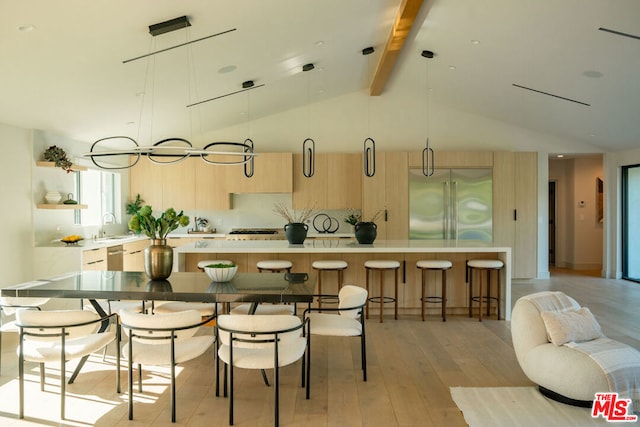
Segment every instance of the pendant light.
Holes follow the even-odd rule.
[[[370,136],[364,139],[363,148],[363,172],[366,177],[371,177],[375,176],[376,166],[375,149],[376,151],[375,141]],[[370,95],[367,95],[367,120],[368,134],[371,135],[370,114]],[[367,56],[375,52],[373,47],[368,47],[362,50],[362,54]],[[370,58],[368,58],[367,65],[367,78],[369,77],[370,69]]]
[[[111,136],[96,140],[92,145],[89,152],[80,155],[89,158],[98,167],[102,169],[125,169],[135,166],[138,162],[141,156],[145,156],[153,163],[163,165],[176,163],[182,161],[191,156],[199,156],[207,163],[218,165],[245,165],[245,176],[253,175],[253,159],[255,155],[253,141],[247,139],[244,143],[230,142],[214,142],[207,145],[202,149],[193,148],[192,144],[189,140],[179,137],[166,138],[156,142],[149,146],[140,146],[136,140],[128,136]],[[155,83],[155,55],[198,42],[232,32],[235,28],[190,41],[190,33],[188,29],[191,25],[187,16],[183,16],[175,19],[148,26],[149,32],[152,36],[150,49],[148,54],[125,60],[123,64],[146,58],[147,62],[144,85],[145,92],[151,92],[150,100],[151,122],[150,140],[153,140],[153,95]],[[154,50],[155,37],[169,32],[187,28],[186,34],[187,42],[159,50]],[[250,90],[265,85],[245,87],[242,90],[202,101],[187,104],[187,108],[237,93]],[[207,157],[216,155],[227,156],[238,156],[242,159],[238,161],[215,161]],[[140,129],[147,96],[143,94],[140,110],[137,139],[140,140]],[[189,73],[192,65],[192,58],[191,51],[187,51],[187,61]],[[226,145],[226,150],[219,151],[211,148]],[[190,73],[187,78],[189,82],[189,93],[191,99],[191,78]],[[151,90],[147,91],[148,79],[151,74]],[[191,130],[193,134],[193,124],[191,120]]]
[[[424,112],[426,117],[425,122],[427,130],[426,146],[422,151],[422,172],[424,176],[431,177],[435,171],[434,150],[430,147],[429,142],[430,123],[429,120],[429,99],[428,94],[429,90],[428,67],[428,60],[425,63],[425,78],[426,86],[425,91],[426,95],[425,100],[426,107]],[[434,53],[431,51],[425,50],[421,52],[421,56],[427,59],[430,59],[434,57]]]
[[[302,150],[302,172],[305,177],[309,178],[313,176],[315,172],[315,142],[312,138],[308,137],[303,141]],[[307,76],[307,135],[310,135],[310,72]],[[302,67],[302,72],[308,72],[314,69],[314,64],[308,63]]]

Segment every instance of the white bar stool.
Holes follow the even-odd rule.
[[[204,268],[209,265],[214,264],[233,264],[233,262],[229,260],[202,260],[204,261],[200,261],[197,263],[197,267],[199,271],[204,271]]]
[[[505,265],[502,261],[493,259],[491,260],[476,259],[466,261],[469,286],[469,317],[472,317],[472,305],[475,300],[479,303],[479,321],[482,321],[482,314],[483,302],[487,303],[487,311],[486,315],[490,317],[490,309],[491,301],[495,301],[497,306],[497,320],[501,318],[500,310],[501,302],[501,271]],[[491,297],[491,271],[497,271],[497,297]],[[473,279],[475,270],[480,273],[479,288],[478,296],[473,296]],[[483,289],[482,272],[487,271],[487,294],[483,296]]]
[[[264,260],[257,262],[256,266],[259,272],[267,271],[272,272],[281,272],[283,271],[290,272],[292,267],[292,262],[287,260]]]
[[[325,271],[337,271],[338,275],[338,293],[342,287],[343,281],[343,272],[348,266],[348,262],[341,260],[317,260],[312,263],[312,268],[318,271],[318,280],[317,278],[319,296],[318,301],[318,307],[321,308],[322,303],[323,299],[326,301],[332,298],[323,297],[322,290],[322,273]],[[336,302],[338,300],[334,298]]]
[[[421,283],[422,294],[421,301],[421,311],[422,321],[425,321],[425,303],[441,303],[442,318],[443,322],[446,321],[446,304],[447,298],[446,273],[452,266],[452,262],[447,260],[420,260],[416,262],[416,267],[421,270],[421,274],[422,278]],[[430,270],[433,271],[441,271],[441,296],[425,296],[426,280],[426,272]]]
[[[366,318],[369,319],[369,302],[379,303],[380,307],[379,322],[383,323],[383,308],[385,303],[394,303],[394,319],[397,320],[398,310],[398,270],[400,266],[400,262],[393,260],[369,260],[364,263],[366,274],[366,288],[369,295],[371,295],[369,281],[370,271],[379,271],[379,284],[380,289],[379,296],[367,298],[366,307]],[[384,297],[384,273],[387,271],[394,271],[395,282],[394,285],[395,290],[394,297]]]

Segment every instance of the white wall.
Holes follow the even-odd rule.
[[[0,281],[0,287],[9,285],[33,279],[31,272],[33,267],[32,248],[33,243],[32,226],[31,171],[32,167],[31,144],[31,131],[0,124],[0,145],[4,154],[0,157],[0,198],[3,202],[3,209],[0,209],[0,222],[3,226],[0,244],[0,270],[2,274]]]

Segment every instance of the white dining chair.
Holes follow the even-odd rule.
[[[229,424],[234,425],[234,368],[262,370],[274,369],[274,425],[279,426],[279,368],[292,364],[302,358],[302,376],[301,385],[306,387],[306,398],[309,399],[310,393],[308,377],[310,370],[309,337],[305,330],[309,322],[302,322],[299,317],[288,315],[220,315],[217,324],[218,334],[221,344],[218,350],[218,360],[222,360],[225,365],[225,387],[227,383],[227,366],[229,373]],[[216,386],[219,382],[219,363],[216,362]],[[306,353],[306,362],[304,358]]]
[[[24,418],[24,361],[40,363],[41,390],[44,391],[45,363],[54,362],[60,362],[60,390],[61,398],[60,415],[61,419],[65,419],[66,369],[66,361],[81,358],[101,349],[114,341],[119,342],[119,327],[112,331],[98,332],[103,321],[117,320],[117,314],[101,317],[91,311],[81,310],[69,310],[43,311],[21,308],[16,311],[16,324],[19,329],[20,337],[18,349],[19,367],[19,419]],[[117,350],[116,361],[116,390],[120,393],[120,347],[116,346]]]
[[[19,330],[15,323],[15,313],[18,308],[28,308],[37,310],[41,310],[41,307],[49,301],[49,298],[21,297],[2,297],[0,300],[0,372],[1,370],[2,340],[2,333],[18,333]],[[14,320],[7,320],[13,316]]]
[[[171,421],[176,423],[176,392],[175,369],[176,364],[183,363],[201,356],[215,341],[214,335],[195,335],[199,327],[214,319],[214,316],[202,320],[200,312],[195,310],[163,314],[153,314],[135,313],[128,311],[121,311],[121,325],[128,339],[122,351],[128,362],[128,398],[129,420],[133,420],[133,364],[138,364],[138,392],[142,394],[142,365],[163,366],[170,366],[171,374]]]
[[[309,320],[309,329],[310,335],[354,337],[361,337],[361,365],[363,373],[363,380],[367,382],[366,357],[366,342],[365,325],[363,312],[367,299],[368,294],[367,290],[361,287],[352,285],[345,285],[340,290],[338,296],[338,307],[327,308],[314,307],[310,307],[305,310],[302,317]]]

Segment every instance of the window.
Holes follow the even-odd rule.
[[[86,226],[102,225],[102,220],[105,214],[110,213],[114,215],[118,221],[120,217],[119,207],[116,200],[119,200],[120,174],[89,169],[90,170],[80,173],[76,173],[75,191],[78,195],[78,202],[87,205],[88,209],[78,210],[75,211],[75,224]]]

